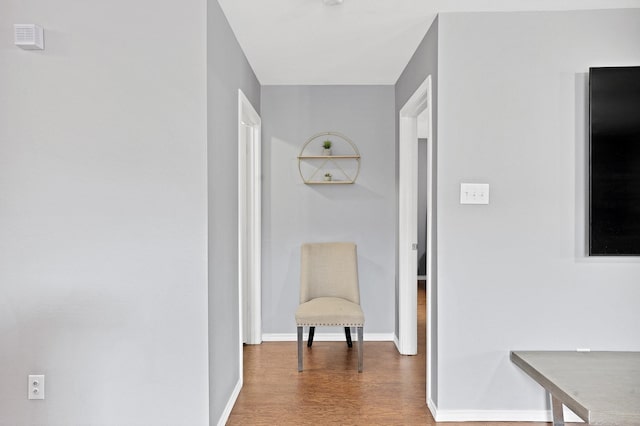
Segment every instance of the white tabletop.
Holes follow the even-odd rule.
[[[543,351],[512,351],[511,360],[561,402],[584,420],[594,425],[640,425],[640,352],[585,352]]]

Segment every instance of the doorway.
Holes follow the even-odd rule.
[[[261,320],[261,165],[261,121],[260,117],[242,91],[238,89],[238,250],[239,268],[238,272],[240,343],[240,365],[242,376],[242,344],[258,344],[262,343]]]
[[[398,257],[398,350],[403,355],[417,355],[417,308],[418,246],[417,242],[418,232],[418,220],[425,220],[425,218],[418,218],[418,117],[424,118],[426,128],[427,150],[426,172],[427,180],[426,191],[426,295],[427,299],[426,308],[426,342],[427,374],[431,374],[432,346],[430,329],[434,319],[431,315],[434,311],[432,292],[433,277],[432,268],[434,257],[435,240],[433,223],[435,174],[434,165],[432,86],[432,79],[429,75],[400,110],[399,117],[399,197],[398,216],[399,220]],[[431,380],[427,379],[427,402],[431,397]]]

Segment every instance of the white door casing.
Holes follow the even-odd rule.
[[[260,117],[242,91],[238,89],[238,251],[239,265],[238,276],[239,302],[240,358],[242,367],[242,343],[257,344],[262,343],[261,320],[261,121]]]
[[[427,120],[427,232],[426,253],[427,275],[426,283],[427,303],[426,309],[427,327],[426,333],[427,349],[427,374],[431,373],[432,343],[431,329],[434,300],[431,296],[433,280],[433,274],[431,270],[433,264],[435,244],[433,220],[434,174],[434,167],[432,119],[433,112],[432,99],[432,81],[429,75],[399,111],[399,223],[398,236],[399,324],[398,349],[401,354],[412,355],[417,353],[417,222],[418,181],[417,176],[418,163],[417,158],[418,145],[417,126],[418,116],[426,110]],[[431,398],[431,382],[427,376],[427,403]]]

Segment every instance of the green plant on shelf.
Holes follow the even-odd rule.
[[[327,156],[331,156],[331,150],[332,142],[329,140],[325,140],[322,145],[324,149],[323,150],[323,155]]]

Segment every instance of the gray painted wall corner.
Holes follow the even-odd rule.
[[[432,79],[432,101],[433,107],[432,126],[435,183],[433,215],[434,225],[434,241],[437,242],[438,224],[438,170],[439,112],[438,95],[439,75],[439,15],[434,21],[395,85],[395,137],[396,143],[395,154],[396,162],[395,171],[396,187],[399,177],[398,171],[399,141],[399,111],[429,75]],[[432,369],[428,374],[428,379],[431,383],[431,399],[437,406],[438,400],[438,283],[438,247],[433,247],[433,263],[427,266],[427,273],[432,275],[432,288],[430,296],[434,307],[431,324],[429,324],[432,341],[431,364]],[[398,234],[396,230],[395,281],[396,290],[395,325],[395,333],[398,337],[399,314],[397,302],[399,289],[398,288]],[[398,229],[397,207],[395,229]],[[398,202],[396,190],[396,207]]]
[[[260,112],[260,85],[235,37],[217,1],[208,2],[207,21],[207,105],[208,127],[207,159],[208,181],[208,268],[209,342],[209,380],[210,398],[209,411],[211,424],[217,424],[226,409],[239,381],[239,346],[240,332],[238,328],[238,243],[237,239],[238,213],[237,205],[238,171],[238,131],[238,89],[242,90],[256,110]]]

